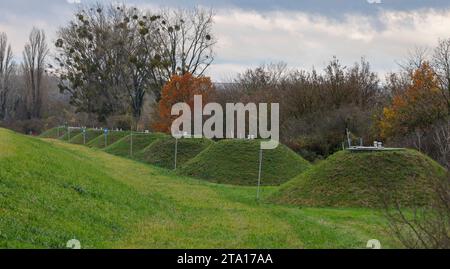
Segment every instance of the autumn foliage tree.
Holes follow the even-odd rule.
[[[379,123],[380,133],[383,138],[388,138],[407,134],[417,130],[425,130],[433,124],[440,120],[445,119],[448,115],[448,111],[446,103],[442,96],[436,74],[428,62],[423,62],[419,68],[412,73],[410,86],[403,92],[399,93],[393,97],[392,104],[388,107],[384,108],[382,117]]]
[[[186,73],[183,75],[174,75],[165,85],[162,90],[162,95],[159,104],[159,119],[152,125],[153,129],[157,131],[169,133],[171,128],[172,122],[179,116],[172,116],[171,113],[172,106],[181,102],[187,103],[191,108],[192,114],[194,110],[194,95],[202,95],[203,104],[206,104],[214,91],[213,85],[209,77],[195,77],[190,73]]]

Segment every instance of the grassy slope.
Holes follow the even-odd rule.
[[[153,143],[142,151],[135,155],[135,159],[164,168],[170,169],[174,168],[175,139],[171,137],[166,137],[157,141]],[[200,139],[189,138],[185,139],[178,139],[177,167],[181,167],[181,166],[201,152],[209,146],[214,143],[212,140],[206,139]]]
[[[86,131],[86,144],[103,134],[104,133],[100,130],[96,130],[88,129]],[[81,133],[71,139],[70,143],[77,144],[83,144],[84,142],[83,133]]]
[[[67,130],[64,128],[59,127],[55,127],[53,128],[48,130],[39,135],[39,137],[44,138],[52,138],[56,139],[62,136],[66,133]],[[59,132],[58,130],[59,128]]]
[[[187,163],[181,170],[182,174],[196,177],[208,180],[213,182],[242,185],[256,185],[258,176],[259,162],[259,155],[260,141],[254,140],[222,140],[209,148]],[[278,185],[294,177],[309,168],[310,164],[292,151],[283,145],[279,145],[275,150],[264,150],[263,156],[262,185]]]
[[[74,130],[70,130],[70,135],[68,131],[65,132],[63,136],[59,137],[59,139],[64,141],[68,141],[71,142],[73,138],[74,138],[82,132],[81,129],[72,129]],[[70,138],[70,141],[69,140]]]
[[[379,194],[383,193],[391,195],[404,204],[421,203],[426,201],[429,178],[438,178],[444,175],[445,170],[430,158],[414,150],[404,150],[404,151],[361,153],[353,153],[346,151],[340,151],[301,175],[282,186],[279,192],[273,195],[270,200],[282,203],[309,206],[355,206],[374,207],[382,205]]]
[[[106,147],[113,144],[118,141],[124,137],[128,134],[127,132],[117,131],[110,131],[107,137],[106,146]],[[104,135],[100,135],[88,143],[87,144],[88,147],[101,149],[105,148],[105,140]]]
[[[299,208],[255,203],[255,188],[219,185],[177,176],[170,172],[85,147],[54,140],[45,141],[18,135],[0,128],[0,247],[19,248],[63,248],[68,240],[74,238],[80,240],[83,248],[349,248],[364,248],[368,239],[375,238],[380,239],[384,248],[398,246],[384,231],[385,221],[374,211],[363,209],[329,209]],[[262,196],[268,196],[275,188],[262,188]]]
[[[145,134],[140,133],[138,134],[133,134],[133,154],[134,156],[144,149],[152,143],[156,141],[157,139],[166,137],[167,135],[161,133],[157,133]],[[130,134],[104,149],[105,152],[118,156],[125,157],[130,157],[130,141],[131,143]]]

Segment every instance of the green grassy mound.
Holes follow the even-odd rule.
[[[142,151],[136,154],[135,159],[161,167],[169,169],[174,169],[175,138],[170,137],[160,139],[153,143]],[[189,138],[185,139],[178,139],[177,168],[181,167],[181,166],[204,150],[209,146],[214,143],[212,140],[206,139],[200,139]]]
[[[84,144],[84,141],[87,144],[91,141],[103,134],[103,131],[100,130],[88,129],[86,131],[85,137],[86,136],[85,141],[84,140],[84,134],[82,133],[79,134],[74,137],[70,140],[70,143],[75,144]]]
[[[365,152],[355,153],[344,151],[336,153],[296,178],[282,186],[280,190],[268,200],[288,204],[306,206],[358,207],[379,207],[385,203],[381,200],[390,201],[397,201],[405,206],[426,203],[429,197],[430,181],[444,176],[445,169],[428,157],[414,150],[401,150],[403,151],[377,152]]]
[[[377,211],[366,209],[323,209],[288,207],[282,205],[262,204],[255,201],[256,188],[220,185],[178,176],[168,171],[85,147],[56,140],[46,141],[0,129],[0,248],[65,248],[68,240],[79,239],[82,248],[175,248],[179,249],[202,248],[365,248],[368,239],[375,238],[383,242],[383,248],[400,246],[386,231],[386,222]],[[260,190],[263,197],[274,191],[272,187],[265,187]]]
[[[110,131],[108,135],[106,141],[106,145],[105,142],[105,138],[103,134],[90,141],[90,142],[86,144],[88,147],[102,149],[111,145],[118,141],[124,137],[129,134],[127,132],[119,131]]]
[[[67,129],[62,127],[54,127],[54,128],[47,130],[38,136],[41,138],[51,138],[56,139],[64,135],[67,131]]]
[[[152,133],[150,134],[134,133],[132,138],[133,146],[133,157],[152,143],[158,139],[167,137],[167,135],[162,133]],[[104,149],[105,152],[118,156],[125,157],[130,157],[131,136],[127,134],[127,136],[121,139],[120,140]]]
[[[71,142],[73,138],[74,138],[78,135],[81,134],[82,130],[80,129],[71,129],[70,132],[66,130],[66,131],[63,136],[59,137],[60,140],[64,141]]]
[[[259,165],[259,151],[261,141],[255,140],[222,140],[204,151],[186,164],[181,170],[180,173],[214,182],[239,185],[257,185]],[[285,146],[280,144],[275,150],[263,150],[263,160],[261,180],[261,185],[278,185],[285,182],[306,170],[310,165],[308,162]]]

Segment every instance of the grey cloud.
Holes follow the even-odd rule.
[[[373,65],[375,69],[384,72],[397,68],[395,61],[416,45],[425,46],[433,46],[437,39],[448,37],[450,0],[382,0],[382,4],[370,4],[365,0],[283,0],[279,1],[259,0],[218,0],[214,1],[194,0],[181,1],[169,0],[146,1],[142,0],[130,0],[123,2],[144,7],[190,7],[197,5],[214,8],[217,13],[215,31],[219,41],[217,48],[217,59],[209,72],[216,81],[233,76],[238,71],[272,61],[284,61],[293,67],[310,68],[314,66],[321,68],[334,54],[350,65],[364,55]],[[32,27],[36,26],[45,29],[50,40],[54,42],[56,30],[69,21],[78,5],[70,3],[66,0],[18,0],[12,1],[0,0],[2,7],[0,11],[0,32],[7,32],[13,46],[15,55],[19,61],[23,46]],[[109,0],[80,0],[82,4],[97,2],[107,3]]]

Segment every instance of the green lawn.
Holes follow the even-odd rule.
[[[132,137],[131,139],[131,135],[127,135],[127,136],[119,140],[113,144],[104,149],[105,152],[118,156],[131,158],[137,158],[142,155],[139,153],[144,150],[148,146],[157,140],[161,138],[167,137],[167,135],[162,133],[152,133],[148,134],[142,133],[133,133]],[[131,141],[132,143],[133,153],[132,151],[133,156],[130,156],[131,152],[130,150],[131,146]]]
[[[181,168],[180,173],[184,175],[200,178],[213,182],[240,185],[256,185],[258,180],[260,146],[261,140],[228,139],[217,142],[203,151]],[[310,163],[284,145],[280,144],[276,149],[263,151],[261,182],[264,185],[279,185],[293,178],[308,169],[310,167]]]
[[[110,131],[107,136],[105,140],[105,138],[104,134],[97,137],[86,144],[88,147],[102,149],[117,142],[118,141],[128,135],[128,132],[118,131]]]
[[[341,207],[381,207],[389,200],[394,199],[406,207],[412,207],[416,205],[426,205],[434,191],[432,181],[440,178],[445,179],[446,170],[436,162],[427,156],[415,150],[406,149],[397,151],[363,152],[354,153],[347,151],[343,151],[336,153],[282,186],[279,192],[275,193],[269,200],[290,205]]]
[[[85,134],[81,133],[77,135],[70,140],[70,143],[76,144],[80,144],[80,145],[85,143],[87,144],[91,141],[95,139],[103,134],[103,131],[101,130],[87,129]]]
[[[55,140],[42,140],[19,135],[0,128],[0,248],[64,248],[68,240],[75,238],[80,240],[82,248],[365,248],[367,241],[374,238],[380,240],[383,248],[399,246],[386,231],[386,223],[376,210],[365,209],[348,209],[304,208],[255,202],[256,189],[252,187],[221,185],[179,176],[167,170],[108,154],[104,152]],[[262,197],[267,197],[276,191],[277,187],[264,187],[262,191]]]
[[[67,132],[67,128],[61,127],[55,127],[53,128],[48,130],[39,135],[39,137],[44,138],[52,138],[56,139],[63,136]]]
[[[214,143],[212,140],[203,138],[204,139],[178,139],[177,146],[176,143],[176,139],[167,136],[158,140],[151,144],[143,150],[137,153],[134,157],[137,160],[168,169],[175,169],[175,145],[177,148],[177,168],[179,168],[194,157]]]
[[[63,141],[66,141],[71,142],[73,138],[74,138],[78,135],[81,134],[82,130],[80,129],[70,129],[70,131],[66,129],[64,135],[60,136],[59,139]]]

